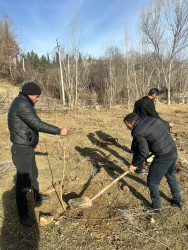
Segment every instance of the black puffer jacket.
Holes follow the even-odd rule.
[[[144,97],[135,102],[134,109],[134,113],[138,114],[141,118],[145,117],[146,116],[150,116],[154,117],[159,118],[159,116],[155,109],[155,105],[153,101],[154,100],[151,100],[148,96],[144,96]]]
[[[168,155],[172,154],[177,151],[175,142],[174,141],[169,131],[168,132],[168,127],[167,123],[160,119],[149,116],[141,119],[139,118],[136,122],[132,129],[131,133],[135,141],[138,148],[137,154],[133,157],[132,164],[132,165],[136,166],[142,161],[146,159],[149,154],[149,152],[153,153],[155,156],[160,157],[164,157]]]
[[[9,110],[8,117],[8,127],[10,131],[10,139],[12,143],[27,146],[35,146],[38,144],[39,136],[38,132],[42,132],[52,134],[60,134],[61,131],[60,128],[51,125],[41,121],[39,117],[38,117],[34,108],[34,105],[30,98],[26,96],[20,92],[18,97],[16,97],[13,101]]]

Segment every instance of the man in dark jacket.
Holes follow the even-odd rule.
[[[158,99],[160,94],[158,89],[157,88],[153,88],[149,91],[148,95],[143,97],[135,102],[134,107],[134,111],[132,111],[140,116],[138,117],[144,118],[142,117],[150,116],[155,117],[161,119],[156,111],[154,102]],[[136,171],[137,173],[142,174],[148,174],[148,172],[144,167],[144,162],[143,162],[141,163],[140,163]],[[137,146],[133,139],[131,150],[135,153],[133,154],[137,154]],[[168,123],[169,122],[166,122],[169,130],[174,126],[172,122]]]
[[[28,207],[26,195],[30,188],[34,189],[33,190],[34,198],[35,202],[41,202],[50,198],[50,197],[39,192],[39,185],[37,180],[38,176],[38,170],[36,165],[35,156],[35,148],[38,143],[39,137],[39,132],[41,132],[66,136],[69,130],[66,128],[61,129],[55,126],[53,126],[40,120],[36,113],[34,106],[36,102],[40,100],[41,89],[37,84],[32,82],[28,82],[23,86],[22,90],[19,94],[13,101],[10,107],[8,114],[8,125],[10,132],[10,139],[13,144],[11,149],[13,162],[16,167],[17,172],[16,191],[16,201],[19,218],[21,224],[27,227],[32,227],[35,223],[29,215],[28,212]]]
[[[172,205],[176,205],[181,208],[183,205],[181,197],[177,180],[174,171],[177,158],[177,150],[176,145],[168,129],[167,123],[160,119],[149,116],[141,118],[135,113],[131,113],[124,118],[124,122],[128,129],[130,129],[132,135],[138,146],[138,151],[133,157],[132,163],[129,168],[129,172],[131,173],[135,171],[140,162],[144,161],[148,156],[150,151],[155,157],[149,168],[149,172],[147,178],[147,182],[150,192],[152,203],[152,207],[155,212],[161,212],[161,204],[159,192],[159,185],[163,177],[165,176],[169,185],[173,198],[171,201]]]
[[[159,90],[157,88],[153,88],[149,91],[148,95],[143,97],[135,102],[134,107],[134,113],[138,114],[141,118],[142,118],[146,116],[150,116],[154,117],[159,118],[159,116],[155,109],[155,107],[154,102],[158,99],[160,94],[159,95]]]

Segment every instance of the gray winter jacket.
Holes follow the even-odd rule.
[[[52,134],[60,134],[61,130],[57,127],[44,122],[40,120],[36,113],[33,102],[31,100],[28,96],[26,96],[20,92],[18,97],[15,98],[12,103],[9,110],[8,115],[8,127],[10,131],[10,139],[12,143],[21,145],[26,146],[31,146],[35,147],[38,143],[39,137],[39,133],[37,132],[42,132]]]
[[[176,145],[169,131],[169,128],[166,122],[158,118],[150,117],[152,116],[148,116],[141,119],[141,118],[138,119],[132,129],[131,133],[135,141],[138,148],[137,150],[137,154],[133,156],[132,165],[137,166],[140,162],[145,160],[148,156],[150,152],[157,157],[164,157],[169,155],[172,154],[177,151]]]

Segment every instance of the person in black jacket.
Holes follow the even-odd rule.
[[[179,189],[178,182],[175,175],[175,166],[177,158],[177,150],[176,145],[168,129],[167,123],[160,119],[149,116],[141,118],[133,112],[129,114],[124,118],[124,122],[127,128],[131,130],[131,134],[138,145],[138,149],[137,153],[133,157],[132,163],[129,168],[129,172],[131,173],[135,171],[140,162],[144,161],[148,156],[150,151],[155,157],[149,168],[149,172],[147,178],[147,184],[149,188],[152,202],[152,207],[155,212],[161,212],[161,204],[159,192],[159,185],[163,177],[165,176],[169,185],[173,198],[171,201],[172,205],[176,205],[181,208],[183,205]]]
[[[13,144],[11,149],[12,155],[12,159],[17,171],[16,192],[16,201],[19,218],[21,224],[27,227],[32,227],[35,223],[29,215],[28,212],[28,207],[26,195],[30,188],[34,189],[33,190],[34,198],[35,202],[41,202],[51,198],[47,195],[39,193],[39,184],[37,180],[38,176],[38,170],[36,165],[35,156],[35,148],[38,143],[39,137],[39,132],[41,132],[66,136],[69,131],[66,127],[61,129],[57,127],[41,121],[36,112],[34,106],[36,102],[40,100],[41,89],[36,83],[32,82],[28,82],[23,86],[22,90],[19,94],[13,101],[10,107],[8,114],[8,126],[10,133],[10,139]]]
[[[160,93],[158,89],[157,88],[153,88],[149,91],[148,95],[143,97],[135,102],[133,112],[139,115],[139,117],[144,118],[142,117],[150,116],[155,117],[161,119],[156,111],[154,102],[159,98]],[[144,167],[144,162],[143,162],[141,163],[140,163],[136,171],[137,173],[142,174],[148,174],[148,172]],[[133,154],[137,154],[137,146],[133,139],[131,150],[135,153]],[[173,128],[174,124],[171,122],[166,122],[169,130],[171,129],[169,128]]]

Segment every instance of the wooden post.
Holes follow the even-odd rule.
[[[59,60],[59,64],[60,72],[61,82],[62,96],[63,106],[65,106],[65,95],[64,86],[63,75],[62,70],[61,59],[60,50],[60,46],[58,42],[57,43],[58,52]]]
[[[22,59],[23,66],[23,70],[25,73],[25,66],[24,55]]]

